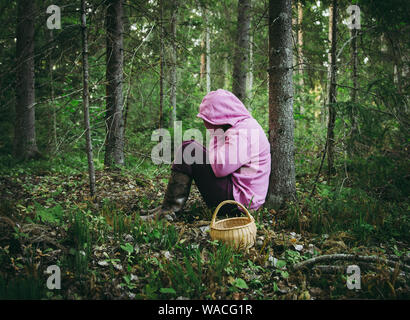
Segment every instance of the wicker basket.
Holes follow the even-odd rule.
[[[232,200],[227,200],[220,203],[215,210],[210,225],[210,235],[213,240],[219,240],[237,249],[248,249],[254,245],[256,236],[256,227],[254,218],[250,214],[248,210],[241,204]],[[216,216],[222,206],[229,203],[239,205],[248,217],[238,217],[225,219],[215,222]]]

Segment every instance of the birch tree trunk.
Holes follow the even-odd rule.
[[[271,148],[271,172],[269,182],[269,187],[266,202],[267,207],[278,208],[285,200],[294,199],[296,194],[295,179],[294,150],[294,129],[293,106],[292,63],[292,58],[291,0],[269,0],[269,70],[269,140]]]
[[[114,164],[119,165],[124,165],[124,130],[123,107],[123,9],[122,0],[107,0],[106,25],[106,42],[107,47],[106,66],[106,117],[107,133],[105,153],[105,164],[108,168]]]
[[[15,125],[14,148],[13,153],[16,158],[29,159],[39,156],[36,140],[35,125],[35,95],[34,52],[34,31],[35,27],[34,20],[35,8],[34,1],[28,0],[19,0],[17,3],[17,17],[16,40],[16,60],[17,64],[16,71],[16,103],[15,108],[16,114]]]
[[[177,58],[176,37],[177,15],[177,1],[174,0],[172,3],[171,20],[171,56],[170,79],[170,102],[171,108],[170,123],[170,127],[173,127],[173,125],[176,120],[176,98],[177,76]]]
[[[250,14],[251,4],[251,0],[238,0],[238,8],[237,31],[237,38],[234,57],[233,76],[232,92],[243,102],[245,102],[246,96],[246,82],[248,67],[249,41],[250,19],[251,19]]]
[[[93,151],[92,146],[90,126],[89,109],[89,76],[88,53],[88,41],[86,19],[86,7],[85,0],[81,0],[81,15],[82,37],[82,42],[83,50],[82,54],[83,76],[83,105],[84,121],[86,144],[86,149],[88,161],[88,166],[90,186],[90,192],[91,196],[95,196],[95,172],[93,158]]]
[[[201,42],[201,53],[202,51],[200,58],[200,83],[201,87],[202,87],[204,79],[206,72],[206,58],[205,39],[205,32],[203,32]]]
[[[333,1],[329,8],[329,19],[328,36],[328,40],[330,45],[332,44],[333,40],[333,22],[334,10]],[[328,55],[328,80],[330,79],[331,75],[331,50],[329,50]],[[328,92],[330,87],[331,86],[328,86]]]
[[[335,107],[337,90],[336,89],[336,66],[337,28],[337,0],[332,0],[332,7],[331,34],[330,66],[330,83],[328,99],[328,117],[327,140],[328,171],[328,176],[329,180],[334,171],[334,129],[336,117],[336,111]]]
[[[327,106],[329,102],[329,92],[330,88],[331,70],[331,49],[330,51],[329,49],[327,63],[328,61],[327,72],[327,81],[325,86],[326,88],[326,93],[324,99],[324,106]],[[329,24],[328,31],[328,43],[331,44],[332,42],[332,34],[333,36],[332,30],[333,12],[333,8],[332,3],[329,7],[329,21],[328,26]],[[328,114],[326,109],[324,108],[322,113],[321,114],[321,118],[322,122],[328,122]]]

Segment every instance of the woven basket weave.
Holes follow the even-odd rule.
[[[232,200],[227,200],[220,203],[215,210],[210,225],[210,235],[213,240],[219,240],[237,249],[248,249],[254,245],[256,236],[256,227],[254,218],[250,214],[248,210],[241,204]],[[222,206],[229,203],[235,204],[243,209],[247,216],[248,217],[238,217],[225,219],[215,222],[216,217],[218,212]]]

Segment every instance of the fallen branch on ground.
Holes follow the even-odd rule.
[[[332,274],[337,273],[342,273],[342,274],[346,273],[346,268],[345,266],[337,265],[316,265],[314,266],[313,266],[312,270],[317,270],[322,273]],[[380,271],[376,266],[372,265],[372,262],[357,262],[357,264],[360,268],[362,270],[366,270],[376,272]],[[407,273],[403,271],[400,271],[397,275],[404,278],[408,278],[410,277],[410,273]],[[390,273],[394,273],[397,272],[395,268],[390,267],[386,267],[388,268],[384,269]]]
[[[346,261],[359,262],[382,263],[389,265],[387,266],[395,267],[397,263],[401,267],[408,272],[410,272],[410,266],[409,266],[398,261],[394,261],[386,259],[376,256],[363,256],[351,254],[332,254],[330,255],[324,255],[312,258],[293,265],[292,269],[296,271],[320,262],[339,261],[339,260]]]

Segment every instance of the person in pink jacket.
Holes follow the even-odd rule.
[[[195,140],[184,141],[178,151],[178,155],[172,164],[171,173],[163,203],[159,208],[154,209],[152,215],[141,217],[148,220],[159,214],[164,215],[170,220],[182,209],[189,195],[192,180],[194,180],[208,207],[213,208],[225,200],[234,200],[251,209],[258,209],[263,205],[268,189],[271,159],[269,142],[261,126],[251,115],[240,100],[231,92],[220,89],[208,93],[203,99],[197,116],[203,120],[210,137],[209,145],[207,149]]]

